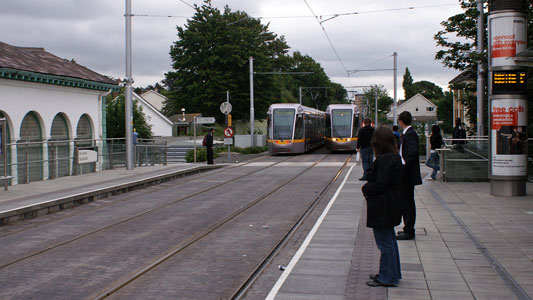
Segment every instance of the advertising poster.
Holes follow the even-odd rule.
[[[491,133],[492,175],[501,176],[527,176],[527,103],[525,99],[493,99],[491,107]]]
[[[526,24],[526,18],[512,13],[506,14],[499,14],[496,16],[489,16],[490,31],[489,44],[490,58],[492,67],[509,66],[515,66],[516,64],[512,58],[518,53],[525,50],[527,45]]]

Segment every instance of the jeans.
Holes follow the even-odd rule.
[[[439,154],[436,152],[432,153],[431,153],[427,161],[426,162],[426,166],[427,166],[433,169],[433,171],[431,175],[431,178],[436,179],[437,172],[440,170],[440,161]]]
[[[387,284],[397,284],[402,277],[401,274],[400,259],[397,242],[395,236],[394,227],[387,228],[373,228],[373,231],[376,244],[381,253],[379,272],[378,278],[380,282]]]
[[[363,177],[365,179],[367,179],[368,174],[367,172],[371,165],[372,165],[373,159],[373,151],[371,147],[360,148],[360,153],[364,172]]]

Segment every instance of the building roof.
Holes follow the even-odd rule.
[[[95,72],[72,61],[58,57],[48,52],[43,48],[23,47],[18,47],[0,42],[0,68],[14,69],[19,70],[43,74],[76,78],[102,83],[115,85],[118,83],[110,78]]]
[[[475,82],[475,79],[472,78],[472,74],[473,70],[471,69],[467,69],[452,79],[449,83],[450,84],[469,83]]]

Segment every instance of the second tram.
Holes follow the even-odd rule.
[[[267,140],[268,150],[271,155],[286,153],[303,153],[324,144],[325,128],[326,117],[324,112],[298,104],[290,104],[272,104],[268,111]]]
[[[355,151],[357,144],[357,137],[358,131],[361,125],[360,114],[357,106],[352,104],[330,104],[326,110],[326,145],[329,151]]]

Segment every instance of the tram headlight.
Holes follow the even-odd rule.
[[[333,138],[332,141],[335,142],[338,140],[335,138]]]

